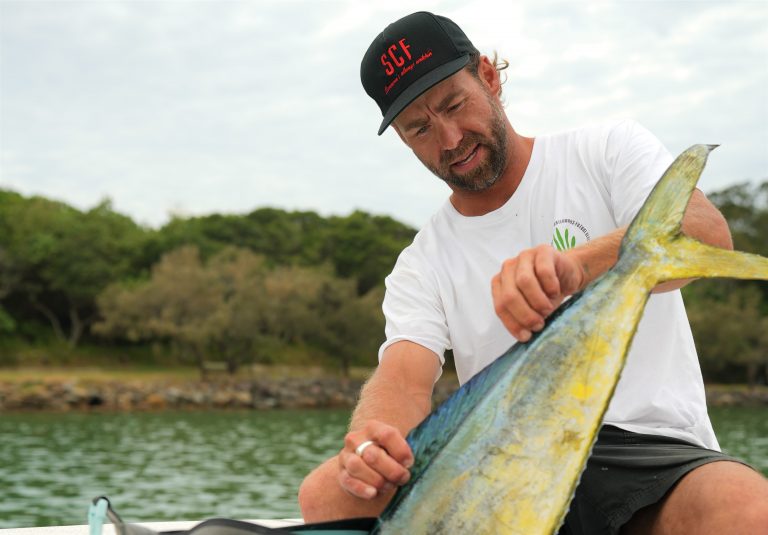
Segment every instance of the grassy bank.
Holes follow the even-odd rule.
[[[75,380],[89,382],[120,382],[147,381],[186,382],[204,379],[198,367],[186,366],[117,365],[108,367],[92,365],[86,366],[34,366],[0,367],[0,382],[16,383],[34,381],[60,381]],[[342,376],[339,371],[316,366],[254,365],[247,367],[243,367],[234,374],[223,372],[208,372],[206,379],[235,380],[276,380],[292,378],[337,378]],[[365,380],[374,368],[352,367],[348,378],[352,379]]]

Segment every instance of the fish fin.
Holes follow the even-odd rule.
[[[701,278],[724,277],[740,279],[757,279],[768,280],[768,258],[753,254],[719,248],[704,244],[692,238],[680,234],[672,240],[667,247],[664,262],[658,267],[659,281],[689,278]]]
[[[658,238],[666,237],[670,239],[680,234],[681,222],[691,196],[707,160],[708,153],[718,146],[701,144],[692,146],[678,156],[668,168],[656,184],[645,202],[632,222],[622,241],[619,253],[620,257],[627,250],[637,245],[647,242],[651,237]]]

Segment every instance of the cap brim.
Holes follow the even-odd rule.
[[[428,89],[457,72],[469,63],[469,53],[463,56],[439,66],[427,74],[424,75],[402,92],[390,106],[386,114],[383,118],[382,122],[378,131],[378,135],[381,135],[401,111]]]

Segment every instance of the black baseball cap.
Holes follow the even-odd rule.
[[[457,72],[469,63],[470,53],[480,54],[457,24],[445,17],[422,11],[408,15],[387,26],[374,40],[365,54],[361,63],[361,80],[365,90],[377,103],[383,115],[383,119],[378,131],[380,136],[401,111],[420,95],[436,84]]]

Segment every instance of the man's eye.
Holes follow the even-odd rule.
[[[428,132],[429,127],[428,125],[424,125],[417,130],[415,134],[416,136],[420,136],[426,134],[427,130]]]
[[[463,102],[464,101],[462,101],[450,106],[448,109],[449,112],[453,112],[458,110],[462,106]]]

